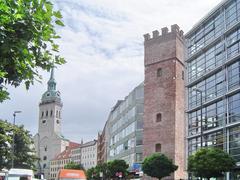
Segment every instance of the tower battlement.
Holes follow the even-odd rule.
[[[181,30],[180,29],[178,25],[176,24],[172,25],[171,26],[171,31],[169,31],[168,27],[165,27],[161,28],[161,35],[158,30],[156,30],[152,32],[152,37],[149,33],[145,34],[144,35],[144,40],[145,42],[150,41],[148,42],[152,41],[157,40],[163,41],[177,35],[182,41],[184,38],[184,32]]]

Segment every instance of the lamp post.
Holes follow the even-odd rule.
[[[14,168],[14,157],[15,143],[15,137],[14,128],[13,131],[13,135],[12,150],[12,168]],[[16,116],[17,113],[21,113],[21,111],[14,111],[13,116],[13,126],[15,126],[15,122]]]
[[[200,112],[200,128],[201,126],[200,131],[200,145],[202,149],[203,145],[203,109],[202,111],[203,107],[202,95],[203,91],[201,90],[196,88],[195,91],[199,93],[200,95],[200,109],[201,107]]]

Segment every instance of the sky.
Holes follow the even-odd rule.
[[[57,82],[57,88],[61,93],[61,97],[63,102],[62,121],[62,134],[71,141],[80,142],[82,138],[85,142],[97,138],[97,133],[102,130],[107,119],[111,109],[119,99],[123,99],[138,85],[144,80],[143,47],[143,34],[150,33],[155,30],[160,30],[164,27],[169,27],[173,24],[178,24],[182,30],[186,33],[202,18],[222,0],[53,0],[56,9],[60,9],[63,16],[64,27],[57,27],[57,31],[62,38],[58,42],[60,46],[60,55],[66,59],[67,63],[58,67],[55,71],[55,78]],[[47,89],[47,82],[51,73],[41,71],[43,78],[42,83],[37,82],[27,91],[24,86],[14,88],[8,86],[11,100],[8,100],[0,104],[0,119],[8,120],[9,122],[13,122],[13,112],[20,109],[22,113],[16,115],[16,124],[23,124],[33,135],[37,132],[38,126],[38,105],[42,95]]]

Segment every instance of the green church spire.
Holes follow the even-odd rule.
[[[56,91],[56,82],[54,76],[54,68],[51,69],[51,74],[50,78],[48,82],[48,91]]]
[[[53,102],[60,102],[58,103],[62,104],[61,101],[60,92],[56,90],[56,83],[57,85],[54,75],[54,68],[52,68],[51,71],[50,80],[49,78],[47,85],[48,83],[48,88],[46,92],[42,95],[41,104]]]

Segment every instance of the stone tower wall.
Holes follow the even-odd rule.
[[[184,131],[185,127],[184,108],[184,81],[182,77],[184,69],[184,51],[185,53],[183,31],[180,31],[178,25],[172,25],[170,33],[167,28],[162,28],[161,36],[158,31],[153,31],[152,37],[148,34],[144,34],[144,47],[145,51],[144,58],[145,67],[144,96],[144,138],[143,142],[144,146],[144,157],[145,157],[155,152],[155,145],[159,143],[161,146],[161,152],[165,154],[172,159],[175,164],[179,166],[179,169],[169,178],[176,179],[185,178],[184,165]],[[158,113],[161,113],[162,117],[160,122],[156,122],[156,117]],[[161,68],[161,75],[157,75],[158,68]]]

